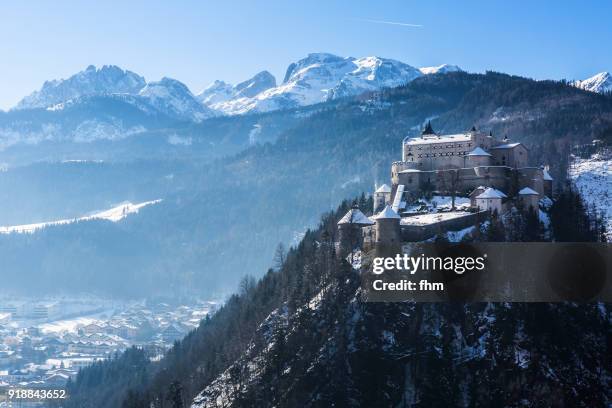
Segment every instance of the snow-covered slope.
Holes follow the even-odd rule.
[[[460,67],[456,65],[444,64],[438,66],[422,67],[418,69],[421,73],[426,75],[431,74],[442,73],[457,72],[462,71]]]
[[[145,98],[155,108],[169,116],[198,122],[215,115],[210,109],[201,104],[191,92],[186,85],[179,81],[171,78],[164,77],[160,81],[148,83],[139,93],[140,96]]]
[[[601,93],[608,92],[612,92],[612,76],[607,72],[602,72],[584,80],[579,80],[574,82],[574,85],[579,88],[593,92]]]
[[[113,94],[137,94],[145,85],[144,78],[130,71],[125,70],[113,65],[106,65],[99,69],[91,65],[84,70],[66,79],[46,81],[40,90],[36,91],[22,99],[14,109],[45,108],[56,109],[58,105],[80,97]]]
[[[211,108],[227,114],[241,114],[249,112],[262,112],[310,105],[334,99],[358,94],[386,87],[395,87],[409,82],[423,74],[418,69],[398,61],[377,57],[366,57],[362,58],[342,57],[326,53],[313,53],[302,59],[289,65],[283,83],[278,86],[271,87],[251,97],[243,92],[237,96],[224,101],[210,104]]]
[[[101,219],[113,222],[117,222],[128,216],[129,214],[138,213],[141,208],[161,202],[161,199],[135,204],[128,202],[118,205],[108,210],[97,212],[87,216],[76,218],[59,220],[48,222],[11,226],[6,226],[0,227],[0,234],[19,233],[33,233],[46,227],[51,226],[70,224],[75,222]]]
[[[606,218],[606,228],[608,241],[612,243],[612,192],[610,188],[612,185],[612,152],[608,151],[596,154],[587,159],[574,158],[569,170],[569,174],[584,201],[590,206],[594,206],[598,211],[603,212]]]

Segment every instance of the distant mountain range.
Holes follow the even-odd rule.
[[[40,89],[25,97],[15,106],[14,110],[34,109],[61,110],[68,104],[79,103],[83,98],[92,97],[120,98],[148,112],[155,111],[174,118],[198,122],[216,115],[231,115],[252,112],[266,112],[275,110],[300,107],[387,87],[393,87],[405,84],[422,75],[457,71],[461,69],[454,65],[443,65],[418,69],[398,61],[374,56],[360,58],[342,57],[326,53],[313,53],[300,60],[289,65],[282,83],[277,85],[275,77],[267,71],[263,71],[236,86],[217,79],[196,96],[180,81],[164,77],[160,81],[147,83],[143,77],[133,72],[111,65],[98,68],[91,66],[67,79],[46,81]]]
[[[462,70],[458,66],[445,64],[438,66],[416,68],[400,61],[374,56],[358,58],[339,56],[327,53],[313,53],[289,65],[281,83],[268,71],[259,72],[251,78],[235,85],[217,80],[195,95],[186,85],[175,79],[165,77],[158,81],[148,82],[139,74],[110,65],[99,68],[92,66],[66,79],[46,81],[40,89],[25,97],[9,112],[0,112],[0,151],[12,146],[44,142],[90,142],[104,140],[122,140],[131,136],[167,129],[176,129],[177,125],[190,126],[211,118],[294,109],[378,90],[407,84],[417,78],[433,74],[445,74]],[[608,92],[612,90],[612,77],[605,71],[590,78],[572,83],[577,87],[594,92]],[[166,135],[168,140],[176,140],[174,135]]]
[[[277,86],[273,76],[265,71],[257,75],[247,82],[258,91],[247,95],[240,89],[244,83],[232,87],[222,82],[215,82],[197,96],[212,109],[221,113],[231,115],[252,112],[266,112],[275,110],[293,108],[310,105],[388,87],[396,87],[407,83],[424,74],[442,73],[460,70],[457,66],[445,65],[418,69],[398,61],[374,56],[360,58],[342,57],[326,53],[313,53],[302,59],[289,65],[282,83]]]

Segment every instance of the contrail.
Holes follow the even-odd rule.
[[[367,22],[372,23],[381,24],[394,25],[408,27],[417,28],[421,28],[425,25],[399,22],[387,21],[382,20],[362,19],[354,19],[357,21]]]

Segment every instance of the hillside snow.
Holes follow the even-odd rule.
[[[0,227],[0,234],[21,233],[33,233],[44,228],[49,226],[64,225],[82,221],[97,220],[107,220],[113,222],[117,222],[132,214],[138,213],[141,208],[161,202],[161,198],[157,200],[155,200],[134,204],[128,202],[120,204],[108,210],[97,212],[90,215],[77,218],[30,224],[11,226],[4,226]]]
[[[606,217],[606,227],[608,242],[612,242],[612,191],[610,187],[612,184],[612,155],[610,151],[596,154],[587,159],[583,159],[574,157],[569,170],[569,175],[583,199],[588,206],[593,206]]]

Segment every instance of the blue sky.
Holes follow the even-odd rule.
[[[89,65],[115,64],[143,75],[149,81],[168,75],[184,82],[196,93],[215,78],[233,82],[244,80],[263,69],[271,71],[280,82],[288,64],[312,52],[326,51],[345,56],[377,55],[397,59],[418,67],[446,63],[457,64],[469,71],[479,72],[489,69],[538,78],[583,78],[599,72],[612,70],[612,2],[607,1],[334,1],[175,1],[43,1],[0,3],[0,110],[14,105],[20,98],[38,88],[48,79],[65,78]],[[418,25],[417,27],[383,22]]]

